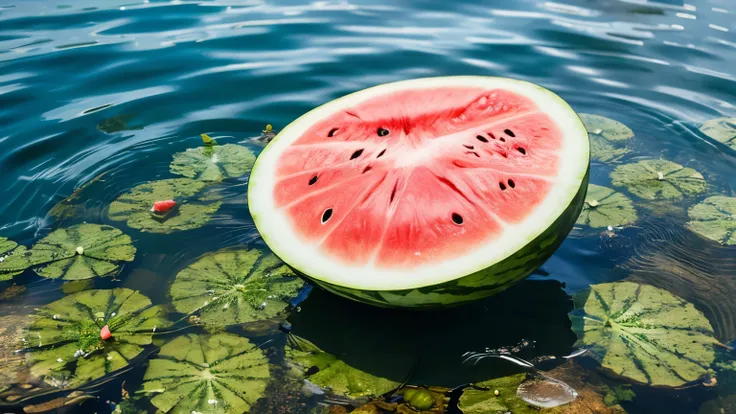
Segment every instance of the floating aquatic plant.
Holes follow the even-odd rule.
[[[162,347],[157,357],[151,360],[144,377],[142,392],[152,394],[151,402],[163,413],[188,414],[195,412],[209,413],[238,414],[248,412],[256,401],[264,395],[267,383],[270,376],[268,361],[263,351],[251,343],[248,339],[227,333],[211,335],[200,335],[190,334],[177,337]]]
[[[103,178],[108,172],[103,172],[87,182],[76,188],[70,196],[56,204],[47,214],[58,221],[78,218],[89,214],[91,210],[102,207],[96,206],[91,208],[88,204],[88,193],[98,189],[93,185],[104,182]]]
[[[609,226],[617,227],[632,224],[637,220],[637,214],[632,201],[626,196],[609,188],[593,184],[589,184],[584,206],[580,216],[577,221],[577,224],[584,225],[595,228],[605,228]]]
[[[178,175],[207,182],[217,182],[224,179],[243,176],[249,172],[255,161],[255,155],[246,147],[234,144],[226,144],[224,145],[214,145],[188,149],[186,151],[174,154],[170,169],[172,174]]]
[[[703,176],[697,171],[666,160],[644,160],[635,163],[620,165],[611,174],[612,183],[616,187],[625,187],[628,191],[637,196],[648,200],[667,199],[681,199],[698,195],[704,192],[707,186]]]
[[[128,236],[112,226],[89,224],[81,224],[67,228],[56,230],[38,242],[29,250],[21,246],[15,248],[5,255],[0,265],[0,279],[7,279],[9,275],[17,274],[30,267],[35,267],[36,273],[44,277],[68,280],[78,280],[111,275],[119,271],[122,263],[133,261],[136,250]],[[7,247],[13,246],[6,243]]]
[[[164,233],[194,229],[205,225],[220,208],[222,202],[210,200],[198,194],[205,186],[205,182],[184,178],[148,182],[137,186],[128,193],[122,195],[112,202],[109,208],[108,215],[111,220],[118,221],[126,221],[128,226],[145,232]],[[154,203],[163,200],[175,200],[179,205],[178,210],[172,212],[165,217],[158,217],[152,214],[151,210]]]
[[[124,288],[107,290],[89,290],[70,295],[38,309],[24,335],[23,342],[27,349],[27,359],[32,374],[43,378],[48,384],[67,387],[76,387],[128,366],[131,360],[143,351],[143,346],[150,344],[155,330],[166,323],[160,308],[152,305],[148,298],[136,291]],[[111,339],[103,340],[105,330],[110,332]]]
[[[107,134],[110,134],[122,131],[131,130],[141,130],[144,128],[141,126],[132,126],[128,124],[133,118],[133,116],[129,114],[122,114],[113,117],[102,120],[97,126],[98,130]]]
[[[575,296],[576,309],[571,314],[573,329],[578,336],[578,346],[591,348],[589,354],[599,361],[603,367],[621,376],[637,382],[655,386],[677,387],[697,380],[707,373],[715,358],[714,345],[718,344],[710,324],[703,314],[691,304],[661,289],[629,282],[618,282],[594,285]]]
[[[630,152],[628,142],[634,135],[633,131],[625,125],[619,122],[599,115],[585,114],[578,114],[585,125],[588,132],[590,140],[591,156],[596,159],[602,162],[613,162],[617,161]]]
[[[527,378],[527,374],[522,373],[478,383],[471,387],[465,389],[458,402],[458,408],[465,414],[474,414],[503,413],[510,412],[522,414],[523,413],[531,413],[532,409],[520,398],[516,395],[517,389],[522,382]]]
[[[700,126],[700,131],[706,135],[736,150],[736,118],[721,117],[707,121]]]
[[[236,250],[226,250],[206,255],[180,272],[175,278],[170,291],[174,306],[179,312],[188,313],[198,311],[200,322],[212,326],[220,326],[271,319],[283,313],[288,305],[287,300],[297,295],[304,282],[298,277],[272,253],[254,249],[240,249]]]
[[[81,224],[69,228],[56,230],[35,244],[28,252],[30,258],[33,265],[44,264],[35,271],[41,276],[51,278],[60,278],[66,280],[80,280],[100,276],[106,276],[117,273],[120,269],[121,263],[133,261],[137,249],[132,244],[130,237],[124,234],[118,229],[112,226],[91,224]]]
[[[10,280],[14,276],[19,274],[29,267],[28,262],[25,256],[26,249],[15,242],[3,237],[0,237],[0,281]]]
[[[687,225],[689,229],[706,238],[726,245],[736,245],[736,197],[729,197],[717,195],[709,197],[689,209],[688,214],[690,220]]]
[[[307,380],[320,387],[327,389],[336,394],[347,396],[353,398],[381,395],[398,387],[400,381],[377,376],[352,366],[339,358],[323,351],[315,345],[307,340],[291,334],[286,350],[286,359],[306,376]]]

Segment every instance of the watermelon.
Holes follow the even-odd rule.
[[[583,206],[589,175],[589,146],[586,128],[571,107],[554,93],[531,83],[501,78],[464,76],[414,79],[375,86],[341,98],[310,111],[283,129],[259,155],[249,180],[248,205],[256,227],[271,250],[298,273],[327,290],[358,301],[385,307],[437,307],[464,303],[492,295],[526,277],[548,259],[570,231]]]

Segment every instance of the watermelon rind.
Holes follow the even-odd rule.
[[[251,215],[262,238],[272,251],[299,274],[329,291],[354,300],[384,307],[441,307],[469,302],[500,292],[527,276],[549,258],[571,230],[582,209],[588,184],[590,152],[587,130],[575,111],[556,94],[538,85],[529,82],[496,77],[454,76],[416,79],[389,83],[362,90],[325,104],[306,113],[281,131],[257,158],[249,181],[248,204]],[[464,256],[423,267],[403,270],[378,269],[368,266],[349,266],[336,262],[301,240],[290,226],[289,221],[275,205],[272,193],[276,180],[275,170],[280,156],[292,142],[318,121],[341,109],[387,93],[407,89],[468,86],[507,89],[531,99],[558,123],[565,136],[561,150],[562,160],[555,185],[547,196],[522,223],[509,226],[501,240],[480,247]]]

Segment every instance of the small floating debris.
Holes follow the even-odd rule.
[[[78,246],[76,249],[76,253],[79,255],[84,255],[84,250],[83,246]]]
[[[664,178],[664,176],[662,172],[658,172],[657,174],[658,176],[658,180],[663,180]]]
[[[517,395],[529,404],[543,408],[551,408],[570,403],[578,397],[578,393],[573,388],[561,381],[546,377],[544,378],[536,378],[527,380],[521,383],[517,390]]]
[[[100,336],[103,341],[108,339],[112,337],[111,332],[107,324],[101,329],[100,334]]]
[[[173,200],[165,200],[161,201],[154,202],[153,206],[151,211],[158,214],[164,214],[168,212],[178,204]]]

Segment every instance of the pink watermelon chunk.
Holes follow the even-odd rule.
[[[541,236],[554,248],[569,231],[579,212],[587,185],[588,143],[584,126],[569,106],[553,93],[528,83],[496,78],[456,77],[412,80],[374,87],[337,100],[312,111],[283,130],[259,157],[250,179],[249,206],[259,231],[273,251],[299,272],[331,290],[352,298],[387,306],[420,306],[441,304],[430,294],[452,295],[447,284],[481,279],[477,290],[486,296],[535,270],[525,268],[512,277],[505,273],[516,255]],[[535,268],[555,250],[540,245],[534,261]],[[461,302],[468,298],[458,293],[452,302]]]

